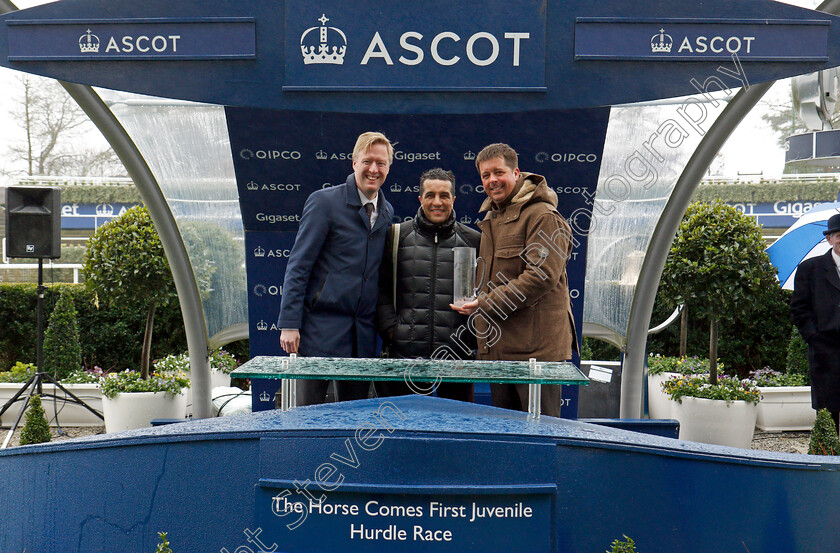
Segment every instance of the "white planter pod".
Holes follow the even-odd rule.
[[[690,397],[681,397],[682,403],[675,401],[672,407],[672,417],[677,419],[680,423],[679,439],[690,441],[750,449],[756,422],[758,409],[755,404],[745,401],[733,401],[728,403],[723,400],[715,400]]]
[[[816,412],[811,405],[811,386],[787,386],[785,387],[759,387],[762,399],[758,406],[757,427],[763,431],[804,431],[812,429],[816,416]]]
[[[42,397],[42,403],[48,423],[52,426],[56,426],[58,422],[62,426],[100,426],[104,424],[102,420],[80,405],[63,401],[59,399],[54,401],[51,397]],[[69,391],[97,411],[102,412],[102,396],[97,384],[93,383],[86,384],[61,384]],[[0,408],[21,389],[24,383],[0,383]],[[0,418],[0,424],[7,427],[11,426],[18,416],[22,403],[19,401],[12,405]],[[53,394],[55,388],[53,384],[43,384],[42,391],[46,394]],[[58,397],[64,396],[64,392],[58,389]],[[58,415],[57,421],[55,415],[57,409]]]
[[[106,432],[110,433],[137,428],[151,427],[151,421],[158,418],[185,419],[187,401],[186,394],[183,390],[181,394],[173,395],[162,392],[142,392],[120,393],[114,399],[103,397],[102,401],[105,419]]]
[[[650,419],[668,419],[672,418],[671,409],[671,404],[674,403],[662,389],[662,383],[673,377],[679,376],[679,373],[669,373],[667,372],[656,375],[648,375],[648,411]]]

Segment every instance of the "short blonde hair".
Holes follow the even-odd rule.
[[[355,145],[352,156],[353,161],[357,161],[360,155],[368,151],[376,144],[385,144],[388,154],[388,158],[389,166],[393,161],[394,151],[391,143],[384,134],[377,132],[365,132],[359,136]]]

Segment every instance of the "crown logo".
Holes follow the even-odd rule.
[[[268,324],[263,320],[261,320],[256,326],[258,331],[264,331],[268,330]]]
[[[464,224],[468,224],[472,223],[472,219],[469,216],[465,215],[459,221]]]
[[[267,391],[263,391],[260,395],[259,398],[261,402],[269,402],[271,398]]]
[[[320,150],[320,151],[316,153],[316,159],[319,160],[324,160],[328,159],[328,154],[324,150]]]
[[[463,156],[464,160],[471,161],[475,160],[476,156],[476,154],[471,151],[467,151]]]
[[[398,193],[402,191],[402,187],[397,183],[396,182],[391,185],[390,190],[390,191],[394,193]]]
[[[345,34],[339,29],[335,27],[327,27],[326,22],[330,20],[324,14],[317,20],[321,22],[321,27],[312,27],[306,30],[301,36],[300,43],[305,65],[314,64],[332,64],[343,65],[347,42]],[[310,31],[318,31],[319,42],[316,44],[305,44],[305,40]],[[338,33],[343,44],[340,44],[337,37],[333,40],[329,40],[328,31],[334,31],[333,38]]]
[[[98,204],[95,209],[96,216],[113,216],[114,212],[113,206],[109,204]]]
[[[260,257],[264,257],[266,252],[265,251],[261,246],[258,246],[254,251],[254,256],[259,258]]]
[[[92,34],[90,29],[89,29],[80,37],[78,42],[81,53],[98,53],[100,46],[100,40],[97,36]]]
[[[249,191],[255,191],[259,189],[259,184],[252,180],[253,181],[248,182],[246,186]]]
[[[664,29],[660,29],[660,33],[658,35],[654,35],[651,39],[651,49],[653,53],[670,53],[673,45],[673,40],[671,36],[665,33]]]

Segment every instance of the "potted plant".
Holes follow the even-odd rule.
[[[145,379],[140,372],[126,369],[120,372],[112,372],[100,379],[100,387],[103,397],[102,401],[107,433],[150,426],[152,420],[158,418],[185,419],[187,402],[185,389],[189,387],[189,380],[183,373],[165,374],[154,373]]]
[[[157,307],[173,300],[176,296],[169,266],[159,237],[146,207],[133,207],[117,218],[98,228],[89,240],[82,270],[87,288],[94,293],[96,302],[102,301],[122,309],[146,312],[146,321],[141,350],[140,370],[113,373],[102,379],[100,385],[104,397],[103,406],[107,432],[133,427],[128,425],[147,426],[152,418],[184,418],[186,397],[178,401],[174,399],[188,383],[187,378],[176,375],[150,375],[150,357],[155,311]],[[167,395],[169,400],[183,405],[163,411],[156,404]],[[124,408],[135,412],[123,413]],[[117,419],[109,422],[109,416]]]
[[[62,401],[54,402],[52,398],[46,397],[42,402],[49,425],[56,426],[60,423],[64,426],[102,426],[102,420],[80,405]],[[103,373],[99,366],[89,370],[79,369],[65,374],[61,381],[62,386],[82,400],[92,408],[101,412],[101,394],[98,386],[99,380]],[[18,392],[26,381],[36,373],[35,364],[18,362],[8,371],[0,372],[0,406],[4,405],[14,394]],[[0,425],[11,426],[18,415],[20,407],[19,403],[10,407],[0,418]],[[53,394],[55,390],[54,384],[46,383],[42,385],[44,394]],[[60,389],[57,396],[62,397]],[[59,416],[55,416],[57,409]]]
[[[218,349],[209,356],[211,390],[218,387],[228,387],[231,383],[230,374],[239,364],[233,355],[223,349]],[[172,354],[154,362],[155,372],[162,374],[184,373],[191,380],[190,362],[188,352],[179,354]],[[187,391],[187,411],[189,416],[192,410],[192,391],[191,386]]]
[[[671,401],[662,388],[662,384],[669,379],[684,375],[709,374],[709,363],[707,359],[703,359],[696,356],[690,357],[669,357],[651,354],[648,358],[648,395],[649,417],[653,419],[671,419]]]
[[[670,398],[676,402],[672,406],[672,417],[680,422],[679,438],[685,440],[750,449],[757,416],[757,405],[761,398],[758,387],[749,379],[741,380],[724,375],[719,376],[715,385],[711,383],[710,375],[693,375],[674,378],[665,382],[663,388]]]
[[[811,391],[808,382],[807,374],[790,371],[782,373],[767,368],[754,372],[751,377],[759,388],[762,398],[759,404],[756,424],[759,429],[765,431],[802,431],[811,429],[816,417],[816,413],[811,404]]]
[[[669,277],[661,282],[660,291],[692,313],[692,317],[708,322],[709,335],[710,385],[717,385],[718,370],[717,361],[719,320],[723,314],[736,312],[743,321],[760,308],[769,293],[778,293],[776,272],[767,255],[760,228],[752,219],[730,206],[717,202],[711,204],[697,203],[690,205],[676,235],[663,271]]]

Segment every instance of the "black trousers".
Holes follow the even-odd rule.
[[[520,411],[528,411],[529,389],[529,384],[490,384],[493,406]],[[562,387],[558,385],[541,385],[541,414],[550,416],[559,417],[562,403]]]
[[[325,403],[327,398],[327,391],[330,380],[300,379],[296,381],[297,383],[297,406],[314,405]],[[367,399],[369,395],[371,382],[365,381],[335,380],[335,385],[336,401],[348,401],[362,399]],[[279,392],[275,400],[275,407],[280,408],[280,399]]]

